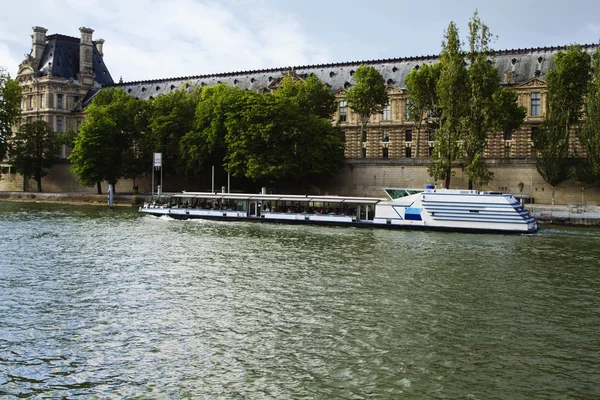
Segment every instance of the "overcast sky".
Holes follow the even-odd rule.
[[[458,23],[462,40],[466,40],[468,21],[477,7],[481,18],[498,38],[493,44],[494,49],[505,49],[595,43],[600,42],[600,1],[584,0],[478,0],[431,0],[427,1],[381,0],[220,0],[46,0],[22,1],[1,0],[0,29],[0,62],[14,77],[19,64],[30,51],[32,27],[37,25],[48,29],[48,33],[79,37],[79,26],[95,29],[93,39],[105,39],[104,60],[115,81],[122,76],[125,81],[141,80],[323,63],[419,56],[439,53],[444,31],[450,21]]]

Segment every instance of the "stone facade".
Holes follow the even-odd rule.
[[[103,87],[119,87],[137,99],[148,99],[182,88],[190,90],[195,86],[208,86],[221,83],[258,92],[269,92],[277,89],[285,75],[291,75],[300,80],[312,75],[317,76],[336,96],[338,107],[332,121],[344,130],[346,143],[345,154],[349,163],[335,179],[323,182],[315,190],[350,195],[381,195],[380,188],[384,186],[420,187],[431,181],[426,169],[429,153],[436,143],[424,128],[419,133],[407,118],[406,105],[408,98],[403,80],[414,69],[423,64],[433,64],[439,61],[437,56],[429,56],[303,66],[129,82],[114,83],[103,61],[103,39],[93,40],[93,29],[80,28],[80,38],[57,35],[46,36],[46,28],[33,27],[32,51],[19,67],[17,78],[23,88],[22,116],[20,123],[44,118],[55,131],[77,131],[84,115],[83,108]],[[542,123],[545,114],[547,89],[544,78],[551,68],[555,55],[566,47],[506,50],[492,53],[489,60],[497,68],[500,84],[513,88],[518,94],[518,102],[528,110],[524,125],[519,130],[509,133],[496,132],[490,135],[485,157],[495,177],[491,184],[481,189],[527,194],[544,202],[550,202],[549,189],[535,169],[535,158],[531,133]],[[383,114],[372,116],[365,132],[360,132],[358,119],[346,104],[346,91],[354,85],[353,73],[362,64],[372,65],[382,74],[388,87],[390,104]],[[96,188],[81,188],[65,164],[56,167],[47,178],[50,190],[94,191]],[[557,201],[565,203],[576,199],[580,194],[581,188],[566,183],[557,191]],[[9,186],[23,191],[27,186],[5,177],[0,183],[0,190]],[[458,167],[451,183],[452,187],[466,187],[467,183]],[[590,54],[596,50],[597,45],[583,45]],[[69,149],[64,148],[61,155],[65,159],[69,154]],[[600,200],[593,190],[590,199]],[[573,131],[573,147],[578,148]]]
[[[103,40],[92,41],[93,30],[85,27],[80,28],[80,38],[58,35],[46,36],[47,29],[35,26],[33,30],[32,41],[32,51],[19,66],[18,73],[16,78],[23,90],[20,125],[37,120],[45,120],[55,132],[77,131],[84,117],[83,106],[84,102],[100,89],[102,85],[114,83],[102,59]],[[66,158],[69,154],[69,149],[63,147],[61,157]]]

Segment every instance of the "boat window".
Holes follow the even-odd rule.
[[[422,190],[414,189],[403,189],[389,188],[383,189],[386,193],[392,200],[420,193],[422,192]]]

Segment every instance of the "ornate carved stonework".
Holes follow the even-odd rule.
[[[515,82],[514,71],[510,70],[506,70],[505,72],[504,70],[504,83],[507,84],[514,84]]]
[[[269,85],[268,84],[268,89],[272,91],[273,90],[280,88],[282,85],[283,79],[287,77],[291,77],[292,78],[294,82],[300,81],[304,81],[305,80],[303,76],[298,75],[293,67],[292,67],[287,70],[283,72],[281,77],[273,79]]]
[[[538,78],[534,78],[529,80],[518,86],[518,88],[545,88],[547,87],[547,83],[543,80]]]

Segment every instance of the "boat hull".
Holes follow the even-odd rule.
[[[192,213],[172,213],[167,209],[154,209],[141,207],[140,212],[157,217],[166,216],[173,219],[182,220],[196,219],[217,221],[238,222],[269,223],[274,224],[307,225],[337,227],[350,227],[372,229],[405,230],[420,231],[459,232],[467,233],[518,234],[531,234],[537,232],[537,226],[522,230],[502,228],[466,226],[442,226],[415,224],[402,224],[384,223],[372,221],[345,221],[319,220],[303,218],[271,218],[251,216],[213,215],[200,215]]]

